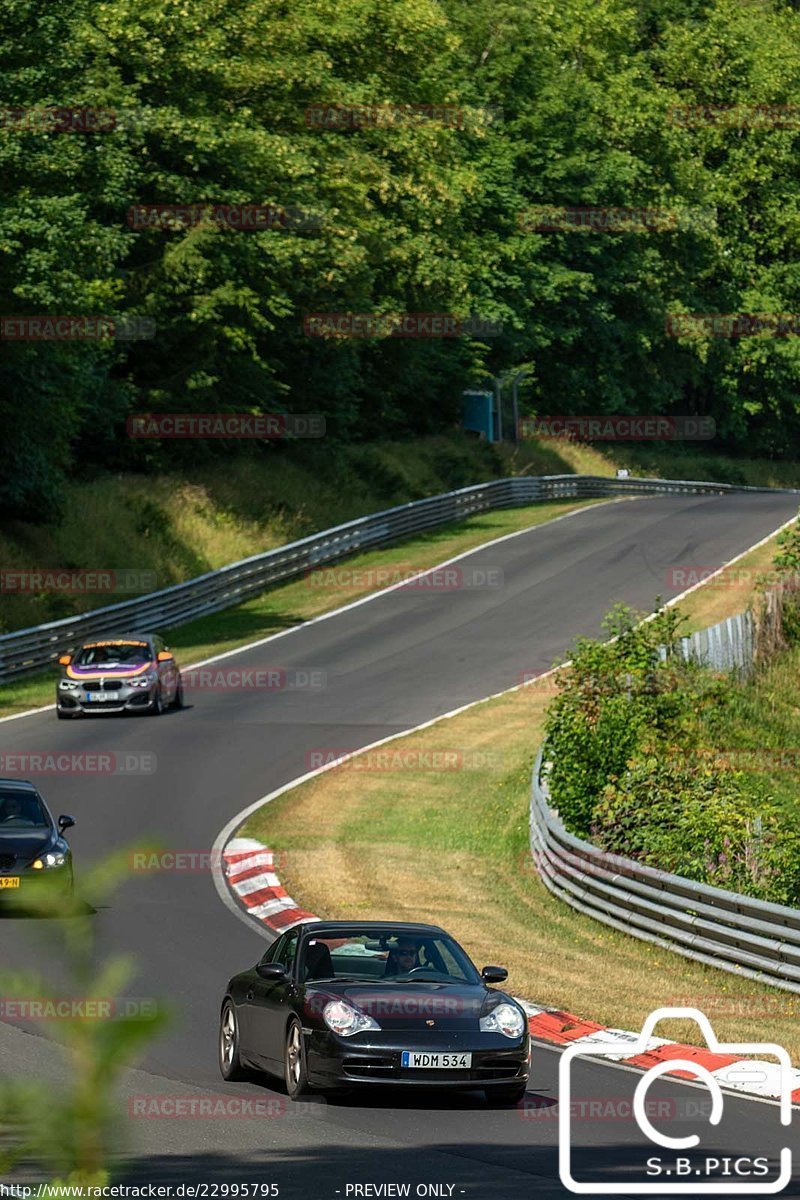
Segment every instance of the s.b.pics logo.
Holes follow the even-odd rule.
[[[719,1043],[707,1017],[695,1008],[662,1008],[649,1015],[639,1036],[612,1030],[574,1042],[562,1054],[559,1067],[559,1166],[561,1182],[571,1193],[589,1195],[683,1194],[692,1197],[711,1194],[725,1197],[780,1193],[792,1179],[792,1154],[780,1127],[790,1126],[794,1070],[786,1049],[774,1043]],[[632,1061],[641,1066],[656,1061],[640,1078],[630,1072],[615,1072],[615,1086],[631,1086],[631,1111],[639,1133],[634,1138],[598,1140],[596,1132],[577,1127],[583,1108],[573,1103],[572,1070],[578,1056]],[[776,1118],[769,1146],[755,1144],[767,1135],[753,1133],[753,1146],[743,1144],[741,1125],[726,1132],[725,1119],[734,1103],[723,1094],[723,1087],[759,1093],[777,1099],[777,1107],[763,1110]],[[673,1045],[653,1036],[657,1023],[666,1019],[692,1020],[698,1025],[708,1052]],[[679,1096],[672,1105],[662,1107],[652,1102],[668,1088]],[[700,1086],[686,1088],[674,1079],[676,1072]]]

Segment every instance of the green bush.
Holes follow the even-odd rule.
[[[777,543],[780,548],[776,553],[773,560],[775,566],[783,573],[797,573],[800,569],[800,520],[795,520],[793,524],[783,531],[777,538]]]
[[[682,617],[675,611],[663,612],[644,624],[639,613],[620,605],[607,616],[603,627],[613,640],[605,643],[580,638],[572,651],[570,667],[558,673],[560,692],[547,714],[546,733],[548,756],[554,761],[549,781],[552,799],[570,830],[585,837],[590,831],[595,801],[611,776],[620,776],[646,734],[672,731],[690,708],[688,681],[697,670],[670,657],[661,661],[659,646],[673,646]]]
[[[791,831],[762,784],[747,784],[740,772],[718,770],[688,756],[682,746],[662,755],[635,759],[620,777],[608,780],[595,807],[591,832],[593,841],[603,849],[672,873],[683,875],[704,883],[779,903],[796,904],[800,897],[800,865],[796,832]]]

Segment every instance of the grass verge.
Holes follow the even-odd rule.
[[[167,639],[182,664],[198,661],[287,629],[378,590],[410,572],[422,570],[502,536],[536,526],[571,511],[601,502],[595,501],[560,501],[482,514],[398,543],[387,549],[354,556],[333,567],[321,569],[320,573],[273,587],[247,603],[191,622],[167,632]],[[0,688],[0,717],[52,702],[56,672],[48,670]]]
[[[720,1037],[729,1040],[774,1040],[787,1046],[795,1061],[800,1060],[799,998],[690,962],[583,917],[549,895],[532,868],[528,845],[529,784],[534,752],[541,739],[544,713],[551,688],[544,681],[479,705],[386,746],[383,752],[402,751],[404,759],[393,768],[369,752],[285,794],[250,817],[239,833],[260,839],[281,853],[280,879],[299,903],[321,916],[430,921],[442,924],[461,941],[478,964],[500,961],[509,968],[511,989],[535,1003],[558,1007],[611,1026],[638,1030],[651,1010],[673,1002],[706,1010]],[[462,749],[469,757],[461,770],[426,770],[413,767],[432,755]],[[673,1022],[659,1034],[696,1043],[698,1030],[690,1023]]]

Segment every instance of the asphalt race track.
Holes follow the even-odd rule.
[[[34,776],[55,813],[70,812],[78,821],[70,835],[77,866],[147,837],[176,852],[206,852],[230,818],[263,795],[305,773],[313,750],[357,748],[520,682],[520,673],[548,669],[580,634],[597,635],[603,614],[619,599],[648,610],[657,594],[666,599],[685,589],[670,569],[717,567],[796,514],[797,497],[754,493],[724,496],[644,498],[599,506],[475,552],[458,564],[467,577],[492,584],[447,590],[399,589],[225,660],[227,666],[325,671],[327,686],[318,690],[201,692],[186,696],[191,708],[156,719],[56,721],[53,711],[0,723],[1,751],[152,751],[158,766],[152,776]],[[557,1122],[548,1111],[557,1097],[558,1053],[544,1046],[536,1051],[527,1108],[509,1112],[488,1110],[478,1096],[449,1101],[386,1096],[290,1106],[277,1088],[233,1085],[270,1108],[265,1120],[142,1119],[128,1121],[133,1148],[125,1178],[147,1181],[275,1182],[282,1197],[312,1200],[382,1193],[346,1191],[355,1184],[410,1183],[447,1185],[439,1195],[503,1198],[566,1196],[558,1181]],[[259,958],[264,936],[222,905],[208,871],[136,874],[96,916],[104,949],[135,954],[140,970],[132,995],[170,999],[175,1023],[125,1083],[125,1095],[224,1096],[231,1093],[217,1073],[216,1038],[220,995],[228,976]],[[710,1155],[775,1155],[780,1146],[798,1142],[794,1129],[781,1131],[775,1106],[728,1097],[722,1126],[703,1136]],[[609,1172],[625,1148],[643,1141],[632,1120],[583,1120],[576,1134],[578,1170]],[[64,1068],[40,1032],[0,1023],[0,1062],[11,1075],[21,1071],[57,1079]],[[42,963],[35,920],[8,916],[0,922],[0,957],[12,968]],[[623,1070],[586,1062],[576,1068],[573,1096],[624,1099],[639,1077]],[[685,1136],[696,1117],[687,1099],[701,1104],[706,1092],[663,1080],[654,1089]],[[785,1195],[800,1195],[798,1177]]]

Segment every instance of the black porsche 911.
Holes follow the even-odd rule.
[[[255,966],[231,978],[222,1003],[219,1040],[220,1071],[226,1080],[241,1079],[249,1068],[283,1076],[289,1096],[295,1100],[313,1089],[331,1090],[380,1085],[457,1089],[483,1089],[490,1103],[516,1104],[525,1096],[530,1066],[530,1043],[526,1014],[510,995],[489,986],[506,980],[506,969],[489,965],[479,972],[459,944],[439,927],[411,923],[318,921],[296,925],[278,937]]]

